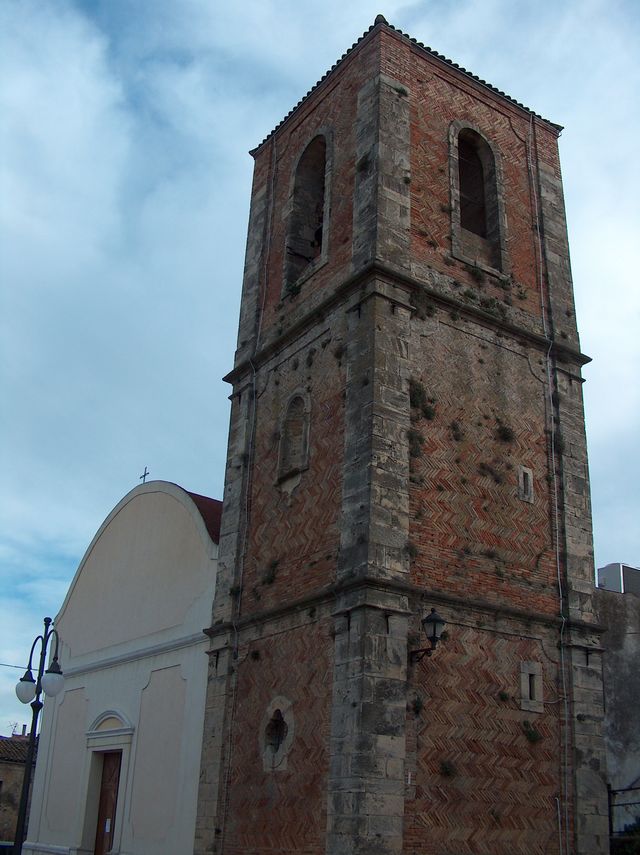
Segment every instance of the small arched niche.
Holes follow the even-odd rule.
[[[309,409],[305,398],[300,394],[295,394],[289,401],[284,414],[280,435],[279,463],[278,468],[278,480],[282,481],[299,473],[308,467],[309,422]]]
[[[259,746],[262,757],[264,771],[271,772],[279,772],[286,771],[288,756],[293,744],[295,732],[295,727],[292,701],[283,696],[274,697],[265,710],[259,735]]]

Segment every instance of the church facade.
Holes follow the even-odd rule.
[[[129,492],[106,517],[85,553],[54,623],[60,638],[60,657],[65,677],[64,691],[44,706],[27,837],[22,848],[23,855],[175,855],[192,851],[196,818],[198,775],[205,700],[207,641],[202,632],[215,591],[217,546],[222,503],[163,481],[149,481]]]
[[[406,855],[603,855],[608,851],[600,629],[594,617],[591,518],[581,385],[582,356],[576,327],[557,141],[561,129],[377,17],[376,22],[257,148],[237,352],[229,379],[233,392],[216,592],[210,629],[209,669],[195,851],[220,855],[271,853]],[[433,656],[421,624],[434,608],[447,623]]]

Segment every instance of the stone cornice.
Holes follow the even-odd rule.
[[[254,625],[263,624],[285,617],[293,613],[321,605],[333,603],[337,597],[361,591],[374,590],[382,593],[420,598],[435,604],[446,604],[490,613],[496,617],[505,617],[529,622],[533,621],[560,629],[563,624],[562,616],[522,609],[481,599],[472,599],[429,589],[398,579],[365,576],[335,583],[320,590],[314,594],[295,600],[285,605],[240,617],[234,622],[220,622],[202,631],[211,639],[231,632],[237,632]],[[601,634],[606,627],[579,620],[565,619],[564,628]],[[387,605],[376,605],[366,600],[349,606],[342,606],[338,609],[340,613],[365,606],[388,611]],[[404,609],[394,607],[393,611],[404,612]]]
[[[507,332],[535,346],[542,352],[550,351],[561,362],[582,366],[590,362],[591,358],[574,348],[552,340],[514,323],[500,319],[479,307],[473,306],[430,287],[414,276],[380,261],[373,261],[350,276],[324,300],[299,318],[292,326],[247,359],[237,365],[222,379],[226,382],[234,384],[242,380],[245,375],[266,363],[269,359],[316,322],[319,315],[323,315],[347,300],[360,288],[369,286],[362,295],[360,302],[377,295],[397,304],[413,309],[408,302],[377,288],[376,281],[380,280],[391,286],[398,285],[412,292],[417,291],[435,302],[466,316],[480,320],[488,326]]]

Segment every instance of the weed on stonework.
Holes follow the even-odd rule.
[[[421,433],[413,428],[408,431],[409,451],[410,456],[415,458],[422,456],[423,451],[422,447],[424,443],[424,439]]]
[[[491,477],[495,484],[499,485],[503,482],[503,478],[501,474],[490,464],[483,462],[478,465],[478,470],[481,475]]]
[[[420,696],[416,696],[411,702],[409,706],[410,711],[416,716],[420,714],[424,707],[424,701]]]
[[[476,282],[480,283],[484,282],[485,277],[483,271],[477,266],[469,267],[469,271],[472,277]]]
[[[507,316],[507,312],[505,306],[492,297],[489,297],[480,299],[480,307],[489,314],[495,317],[498,317],[504,320]]]
[[[269,585],[273,584],[276,578],[278,567],[279,562],[276,558],[269,563],[269,564],[262,575],[262,579],[261,580],[263,585]]]
[[[413,296],[413,305],[417,317],[421,320],[426,320],[427,317],[432,317],[435,315],[436,309],[435,305],[421,292],[416,292]]]
[[[515,438],[515,434],[512,428],[507,425],[503,423],[499,423],[496,433],[497,438],[501,441],[507,443],[513,442]]]
[[[421,416],[428,420],[433,420],[436,414],[435,403],[435,399],[427,396],[427,393],[423,385],[420,381],[411,378],[409,382],[409,389],[410,405],[413,411],[412,419]]]
[[[440,764],[440,771],[443,776],[448,777],[454,777],[456,774],[456,768],[452,761],[446,760],[442,760]]]
[[[462,441],[464,438],[464,432],[460,424],[457,420],[451,421],[450,427],[452,434],[453,439],[456,441]]]
[[[539,731],[532,725],[530,721],[526,720],[522,724],[523,730],[527,739],[530,743],[535,744],[543,738]]]

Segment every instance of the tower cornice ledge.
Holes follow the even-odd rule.
[[[496,618],[500,616],[557,627],[562,626],[563,618],[557,615],[512,607],[477,598],[463,597],[429,589],[401,580],[368,576],[338,582],[324,588],[313,594],[259,613],[248,614],[233,622],[223,621],[202,630],[211,639],[258,624],[264,624],[295,612],[335,602],[335,598],[361,591],[375,591],[421,599],[435,605],[448,605],[472,609],[493,614]],[[577,619],[566,618],[564,622],[565,629],[571,629],[599,634],[605,631],[605,626]],[[347,611],[354,607],[365,605],[385,611],[389,610],[386,605],[368,601],[348,608],[339,607],[337,611]]]
[[[390,293],[383,285],[399,286],[409,293],[419,292],[429,299],[447,309],[456,311],[461,315],[482,321],[485,325],[507,332],[535,346],[542,352],[547,353],[551,348],[551,352],[561,363],[571,363],[580,367],[592,361],[589,356],[570,346],[536,333],[510,321],[500,319],[481,308],[457,299],[429,286],[425,282],[390,264],[374,260],[350,276],[325,299],[295,321],[288,329],[238,364],[222,379],[232,385],[242,379],[244,375],[262,365],[316,322],[318,318],[344,302],[360,288],[361,292],[354,308],[376,295],[415,312],[409,300],[396,293]]]

